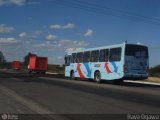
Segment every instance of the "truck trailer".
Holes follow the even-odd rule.
[[[20,61],[13,61],[12,64],[12,69],[15,70],[19,70],[20,68]]]
[[[48,68],[48,58],[47,57],[43,57],[33,56],[29,58],[28,71],[30,73],[35,72],[33,73],[38,73],[45,74]]]

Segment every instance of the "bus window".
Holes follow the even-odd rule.
[[[99,50],[95,50],[97,51],[92,51],[91,54],[91,62],[98,62],[99,60]]]
[[[71,62],[74,63],[76,62],[76,53],[72,53],[72,57]]]
[[[126,45],[125,51],[125,55],[128,56],[141,57],[148,58],[148,48],[144,46],[132,45]]]
[[[121,59],[121,48],[111,48],[110,50],[110,54],[109,61],[120,61]]]
[[[83,52],[79,52],[81,53],[77,53],[77,62],[79,63],[83,62]]]
[[[65,59],[65,65],[68,66],[70,65],[70,60],[71,56],[66,56]]]
[[[83,62],[90,62],[90,51],[86,51],[88,52],[84,52],[83,57]]]
[[[108,61],[109,53],[109,49],[102,49],[104,50],[100,50],[99,61],[102,62],[107,62]]]

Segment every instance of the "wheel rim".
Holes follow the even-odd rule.
[[[98,83],[101,79],[100,74],[101,73],[97,72],[95,78],[95,79]]]

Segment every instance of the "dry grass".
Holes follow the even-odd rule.
[[[160,83],[160,78],[156,77],[150,77],[145,81],[152,82]]]

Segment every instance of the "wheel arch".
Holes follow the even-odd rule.
[[[96,73],[96,72],[100,72],[100,74],[101,74],[100,70],[95,70],[94,73],[94,78]]]
[[[70,71],[70,76],[72,72],[73,74],[74,72],[74,70],[72,68]]]

